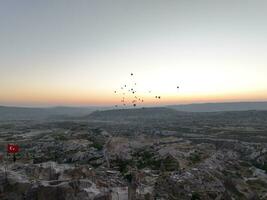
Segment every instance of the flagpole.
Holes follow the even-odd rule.
[[[13,154],[13,160],[14,164],[16,161],[16,156],[14,152]]]

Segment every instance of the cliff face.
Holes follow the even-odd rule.
[[[2,168],[0,172],[1,176],[0,184],[1,183],[0,189],[1,199],[8,200],[28,200],[37,199],[43,200],[64,199],[68,200],[99,199],[111,199],[111,193],[107,190],[99,190],[96,186],[96,184],[91,181],[93,175],[90,171],[90,169],[83,168],[78,170],[74,168],[63,169],[63,168],[60,169],[55,163],[51,163],[46,166],[31,165],[33,167],[22,165],[13,165],[11,170],[6,171]],[[73,177],[71,171],[76,171],[76,178]],[[16,168],[22,168],[19,170],[14,171],[15,167]],[[28,176],[25,174],[27,169]],[[82,177],[87,178],[82,180]]]
[[[250,172],[244,167],[237,152],[234,152],[230,150],[226,151],[219,151],[204,161],[189,170],[170,173],[161,175],[158,179],[155,185],[155,196],[167,199],[186,199],[184,200],[201,199],[209,200],[216,199],[261,199],[251,187],[249,180],[243,177],[251,174],[253,170],[258,171],[255,168]],[[235,170],[238,170],[240,173],[236,175]],[[255,178],[255,180],[262,177],[262,176]],[[259,186],[263,188],[263,185]]]

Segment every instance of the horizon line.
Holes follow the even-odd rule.
[[[0,107],[8,107],[27,108],[105,108],[114,107],[114,105],[66,105],[62,104],[54,105],[23,105],[5,104],[0,104]],[[215,104],[225,104],[244,103],[267,103],[267,100],[261,100],[257,101],[227,101],[209,102],[194,102],[190,103],[166,104],[149,105],[149,104],[136,107],[160,107],[177,106],[196,105]],[[126,106],[126,108],[133,107],[131,106]],[[118,106],[121,107],[123,106]]]

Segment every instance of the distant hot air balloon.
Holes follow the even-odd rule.
[[[129,84],[125,82],[120,85],[122,86],[113,92],[116,93],[119,95],[121,95],[121,101],[122,103],[117,102],[119,103],[114,107],[118,107],[122,105],[127,106],[125,105],[130,106],[126,103],[126,99],[127,97],[127,102],[132,103],[132,104],[134,107],[138,105],[136,104],[139,102],[144,102],[144,98],[138,97],[139,95],[138,96],[135,86],[136,88],[137,83],[136,81],[133,73],[130,73],[131,77],[131,84]],[[153,98],[154,91],[153,94],[152,91],[153,88],[146,88],[149,90],[146,90],[153,95],[151,96]],[[159,95],[155,96],[154,96],[155,98],[160,100],[161,98],[161,96],[157,96]],[[179,91],[179,85],[177,85],[177,91]],[[126,93],[128,92],[127,91],[133,94]],[[125,91],[120,91],[123,90],[124,90],[125,88]]]

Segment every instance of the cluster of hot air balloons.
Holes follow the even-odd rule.
[[[130,74],[131,80],[132,81],[128,84],[123,84],[120,88],[119,90],[115,90],[114,93],[114,94],[118,95],[122,95],[121,96],[120,104],[122,107],[131,106],[135,107],[145,102],[143,97],[140,95],[138,95],[138,93],[136,89],[137,84],[133,73]],[[162,96],[158,95],[154,97],[158,100],[162,99],[161,98],[161,97]],[[115,105],[115,107],[119,107],[119,103],[118,105]],[[149,90],[148,93],[150,93],[153,91]],[[179,86],[177,86],[177,89],[179,89]]]

